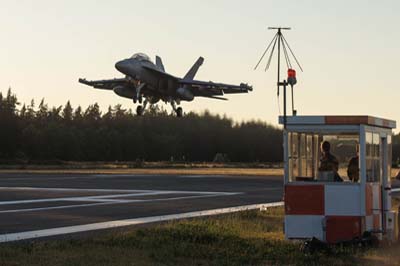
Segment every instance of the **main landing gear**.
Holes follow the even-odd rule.
[[[169,101],[173,109],[177,116],[178,117],[183,117],[183,109],[180,107],[178,107],[176,106],[177,102],[173,100],[171,100]],[[138,105],[136,109],[136,112],[137,116],[142,116],[144,112],[149,101],[147,100],[149,99],[145,99],[143,103],[143,107],[142,105]],[[134,103],[136,103],[138,100],[140,104],[141,103],[140,98],[138,99],[133,99]]]
[[[182,117],[183,115],[183,109],[180,107],[178,107],[176,111],[177,117]]]
[[[176,102],[173,100],[170,101],[172,107],[175,112],[177,116],[178,117],[182,117],[183,115],[183,109],[180,107],[176,107]]]

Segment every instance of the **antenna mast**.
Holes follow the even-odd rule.
[[[269,69],[276,45],[277,43],[277,51],[278,55],[277,66],[277,95],[279,100],[280,89],[281,85],[283,87],[284,115],[284,128],[286,129],[287,116],[286,113],[286,86],[291,85],[292,106],[292,115],[295,115],[297,113],[294,109],[294,100],[293,87],[297,82],[296,77],[296,73],[292,66],[290,59],[290,55],[292,56],[300,70],[303,72],[303,70],[300,64],[282,33],[283,30],[292,30],[288,27],[268,27],[269,30],[277,30],[277,32],[274,36],[262,55],[260,59],[254,69],[256,70],[271,47],[272,46],[265,69],[266,72]],[[288,76],[287,80],[280,81],[281,55],[281,49],[283,50],[288,71]]]

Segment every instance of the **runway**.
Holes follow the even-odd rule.
[[[224,213],[234,210],[232,207],[248,206],[257,207],[261,204],[281,202],[282,198],[282,177],[276,176],[176,175],[108,175],[50,174],[0,174],[0,242],[4,242],[22,239],[31,239],[37,237],[59,235],[150,222],[163,221],[172,219],[199,216],[199,214],[209,214]]]

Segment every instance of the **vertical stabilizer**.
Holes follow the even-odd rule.
[[[165,70],[164,66],[162,62],[162,59],[158,56],[156,56],[156,66],[161,70],[164,72],[165,72]]]
[[[186,80],[193,80],[196,74],[200,67],[203,63],[204,62],[204,58],[203,57],[199,57],[199,58],[191,68],[188,72],[183,79]]]

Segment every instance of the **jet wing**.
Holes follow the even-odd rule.
[[[89,81],[85,79],[79,79],[79,82],[86,85],[91,86],[97,89],[101,89],[110,90],[114,89],[115,87],[119,85],[123,85],[127,83],[127,81],[125,78],[121,78],[119,79],[115,79],[101,80]]]
[[[221,96],[225,93],[247,93],[248,91],[252,91],[252,87],[248,85],[243,83],[239,85],[234,85],[219,83],[201,81],[186,79],[180,79],[176,77],[165,72],[163,72],[149,66],[141,66],[144,68],[154,73],[156,73],[166,77],[177,79],[179,84],[182,86],[189,87],[195,96],[200,96],[214,98],[213,96]]]
[[[190,80],[185,80],[183,79],[178,82],[183,86],[185,86],[189,88],[195,96],[200,96],[214,98],[218,99],[219,98],[214,96],[221,96],[225,94],[248,93],[248,91],[252,91],[252,87],[248,85],[243,83],[239,85],[233,85],[221,83],[208,82],[204,81]]]

